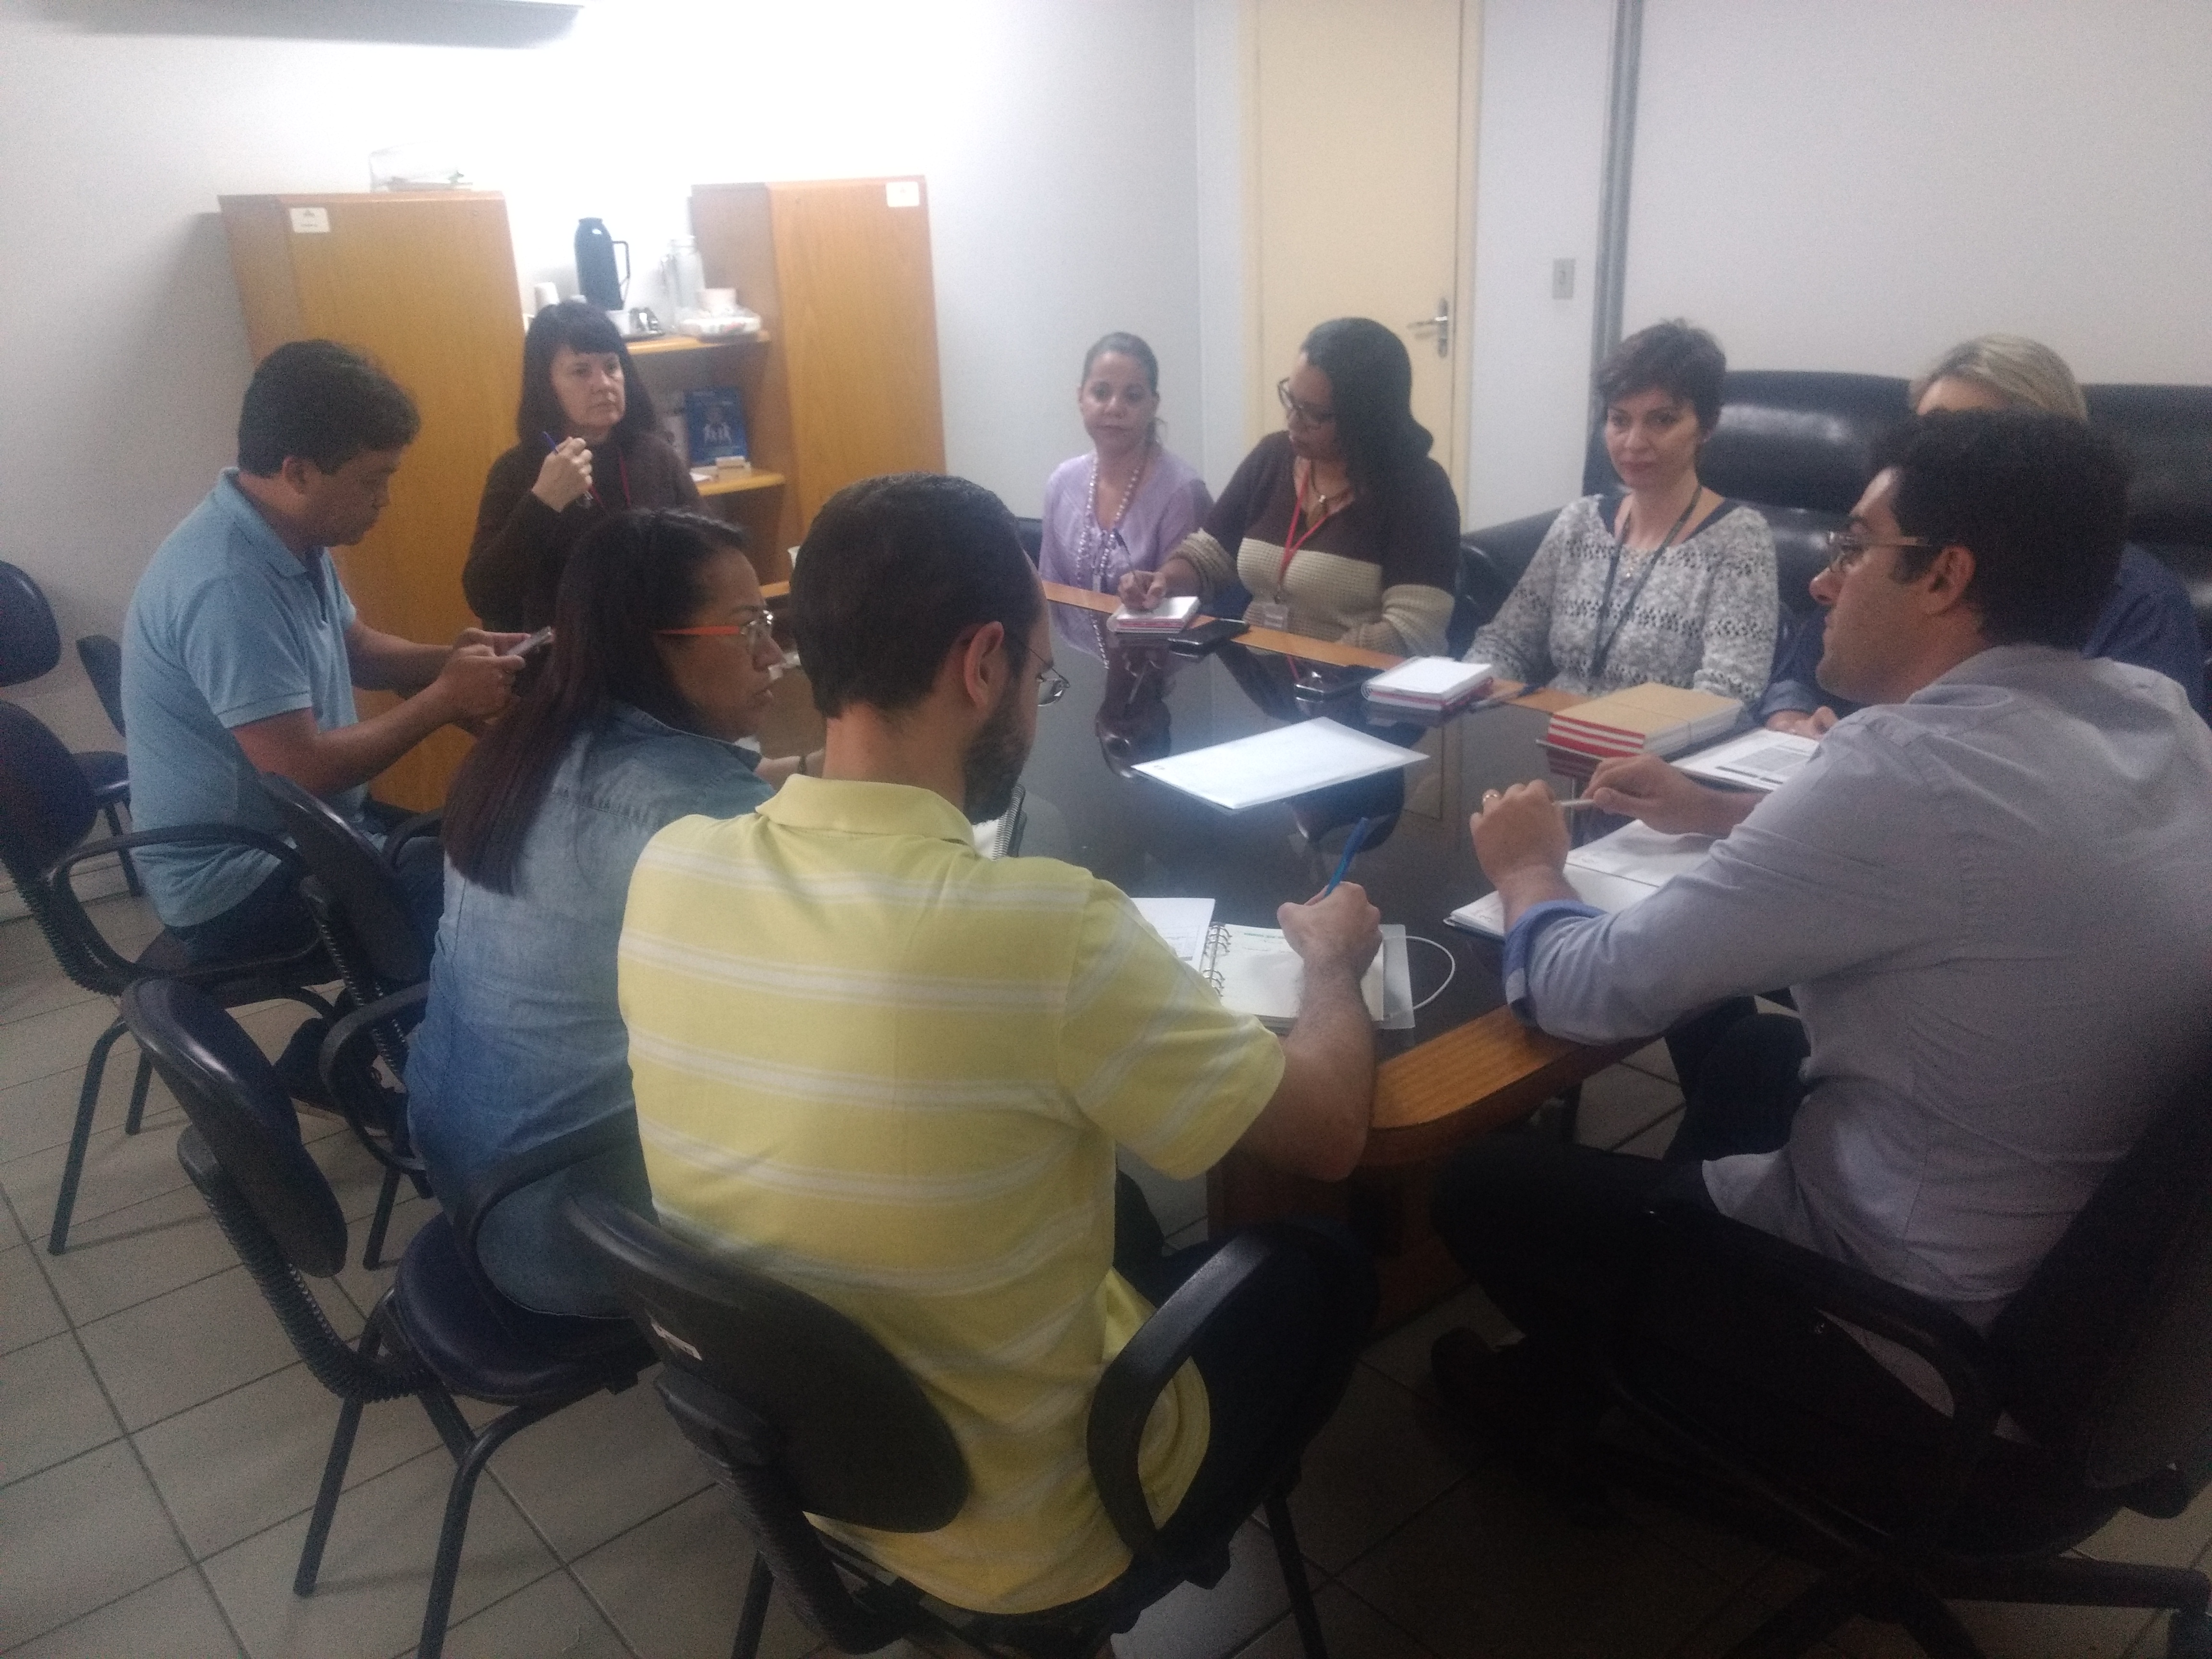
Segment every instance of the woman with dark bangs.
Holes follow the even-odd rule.
[[[603,313],[572,299],[541,310],[526,334],[516,446],[501,456],[489,471],[462,581],[470,605],[491,629],[529,632],[550,623],[563,562],[584,532],[627,509],[696,506],[701,499],[685,464],[658,429],[653,404],[618,333]]]

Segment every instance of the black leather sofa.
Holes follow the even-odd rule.
[[[1722,418],[1700,457],[1700,477],[1714,489],[1758,506],[1774,530],[1781,602],[1795,614],[1814,608],[1807,586],[1826,560],[1824,537],[1842,525],[1873,471],[1873,456],[1883,434],[1905,415],[1907,381],[1888,377],[1806,371],[1736,371],[1725,377]],[[2130,538],[2175,569],[2190,590],[2202,636],[2212,653],[2212,386],[2112,385],[2085,386],[2092,424],[2111,434],[2132,462]],[[1528,565],[1559,509],[1471,532],[1462,538],[1457,599],[1450,633],[1457,653],[1496,611]],[[1618,487],[1600,431],[1593,429],[1587,449],[1583,488],[1587,495]]]

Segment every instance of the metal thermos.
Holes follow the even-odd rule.
[[[580,219],[574,239],[578,283],[582,296],[595,308],[617,312],[623,307],[623,289],[629,279],[629,251],[628,243],[612,238],[600,218],[590,217]],[[614,251],[617,246],[623,250],[622,270],[618,276]]]

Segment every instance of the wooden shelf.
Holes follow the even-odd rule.
[[[734,334],[709,337],[697,337],[686,335],[672,334],[640,340],[624,341],[632,357],[676,354],[700,350],[721,349],[769,342],[770,335],[764,330],[757,332]]]
[[[696,487],[702,499],[780,487],[786,483],[785,476],[774,471],[754,470],[707,482],[696,482]]]

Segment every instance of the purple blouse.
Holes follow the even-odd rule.
[[[1117,589],[1122,574],[1131,570],[1153,570],[1188,535],[1200,527],[1212,503],[1204,480],[1185,462],[1164,448],[1156,452],[1119,527],[1103,532],[1091,520],[1088,495],[1094,456],[1084,453],[1060,465],[1051,476],[1045,492],[1039,572],[1044,580],[1110,593]],[[1116,503],[1106,502],[1103,509],[1110,514]]]

